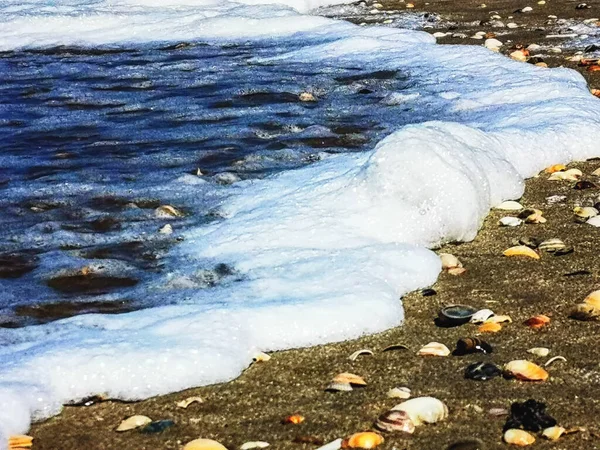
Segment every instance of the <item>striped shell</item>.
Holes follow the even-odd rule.
[[[384,413],[380,416],[375,423],[375,427],[381,431],[392,432],[400,431],[412,434],[416,427],[406,411],[392,410]]]
[[[538,249],[542,251],[551,252],[556,252],[554,251],[565,249],[566,245],[563,241],[557,238],[553,238],[543,241],[538,247]]]

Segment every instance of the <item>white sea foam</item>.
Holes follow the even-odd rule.
[[[441,269],[438,258],[427,248],[449,240],[472,240],[488,208],[504,200],[521,197],[524,179],[550,164],[599,155],[596,138],[600,130],[600,102],[591,96],[581,75],[568,70],[546,70],[506,59],[483,48],[438,46],[428,34],[384,28],[365,28],[304,16],[279,6],[241,6],[220,2],[199,8],[194,1],[168,3],[147,2],[121,17],[112,10],[99,13],[107,4],[73,2],[40,8],[41,2],[4,4],[1,14],[0,47],[5,49],[36,45],[131,42],[208,37],[281,37],[307,30],[325,35],[329,42],[275,57],[280,61],[400,70],[421,81],[419,95],[394,97],[405,102],[448,103],[457,122],[429,122],[406,126],[384,139],[369,153],[338,155],[304,168],[262,180],[241,182],[230,188],[234,194],[220,207],[225,220],[186,232],[186,241],[168,256],[175,270],[153,281],[147,295],[164,299],[164,306],[116,316],[85,315],[24,329],[0,329],[0,435],[26,432],[31,419],[40,419],[57,413],[65,402],[95,394],[134,400],[190,387],[232,379],[247,366],[255,352],[310,345],[352,338],[401,324],[404,315],[399,296],[432,283]],[[205,290],[205,274],[197,269],[225,263],[234,271],[231,280]],[[224,24],[237,24],[234,32],[223,32]]]

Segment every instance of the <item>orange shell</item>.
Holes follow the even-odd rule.
[[[380,434],[373,432],[360,432],[352,435],[346,439],[342,443],[342,448],[345,449],[349,448],[364,449],[372,449],[378,446],[384,442],[384,438]]]
[[[600,71],[600,65],[592,65],[587,68],[587,71],[591,72]]]
[[[527,446],[533,444],[535,441],[535,437],[529,433],[523,430],[517,429],[508,429],[504,434],[503,438],[506,443],[518,446]]]
[[[543,368],[527,360],[514,360],[505,365],[504,371],[520,380],[527,381],[545,381],[549,375]]]
[[[565,170],[566,168],[567,167],[563,164],[555,164],[545,169],[545,172],[549,174],[556,172]]]
[[[478,328],[478,331],[482,333],[487,332],[496,332],[501,331],[502,327],[499,323],[491,322],[487,322],[483,324]]]
[[[506,256],[524,256],[529,257],[535,259],[541,259],[537,252],[530,248],[524,245],[519,246],[515,246],[508,249],[502,253]]]
[[[196,439],[187,443],[183,448],[183,450],[228,450],[223,445],[216,441],[209,439],[204,439]]]
[[[284,418],[283,423],[288,424],[288,423],[295,424],[299,424],[303,422],[304,422],[305,418],[304,416],[297,414],[293,414],[295,415],[291,415]]]
[[[591,89],[592,96],[593,95],[597,97],[600,97],[600,89]]]
[[[533,329],[539,329],[550,323],[551,319],[547,316],[545,315],[537,315],[530,318],[526,321],[523,323]]]
[[[337,383],[341,383],[354,385],[365,386],[367,385],[366,381],[361,377],[357,375],[350,373],[340,373],[333,378],[332,382]]]
[[[596,290],[591,293],[584,299],[584,303],[585,303],[594,307],[599,308],[600,308],[600,290]]]
[[[33,437],[25,435],[14,435],[9,437],[8,444],[9,450],[13,450],[20,449],[31,448],[33,444]]]

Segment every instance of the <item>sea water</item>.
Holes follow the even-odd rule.
[[[0,447],[9,434],[26,432],[31,422],[57,414],[65,403],[96,395],[133,400],[237,377],[256,353],[349,339],[402,324],[402,294],[434,283],[441,263],[430,249],[447,241],[473,239],[489,207],[522,194],[523,180],[550,164],[599,156],[600,106],[578,73],[564,69],[545,69],[509,60],[482,47],[438,46],[428,33],[390,27],[364,27],[308,14],[319,2],[240,2],[185,0],[8,1],[0,7],[0,240],[4,260],[19,262],[25,269],[0,279],[0,405]],[[172,205],[182,212],[182,218],[158,213],[159,205]],[[85,284],[92,276],[111,281],[97,286]],[[300,102],[300,93],[310,93],[317,101]],[[158,232],[169,223],[173,234]]]

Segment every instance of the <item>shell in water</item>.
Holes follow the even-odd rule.
[[[188,443],[184,446],[182,450],[228,450],[223,445],[216,441],[209,439],[197,439]]]
[[[506,364],[504,368],[505,373],[523,381],[545,381],[549,375],[543,368],[527,360],[515,360]]]
[[[598,308],[600,308],[600,290],[596,290],[591,293],[584,299],[584,303],[592,306]]]
[[[447,270],[453,268],[459,268],[464,266],[462,264],[457,257],[451,254],[445,253],[440,253],[439,256],[442,263],[442,269]]]
[[[582,303],[574,306],[571,310],[569,316],[574,319],[584,321],[592,321],[600,319],[600,308],[595,307],[592,305],[586,303]]]
[[[523,209],[523,207],[519,202],[513,201],[506,201],[496,206],[495,209],[509,211],[517,211]]]
[[[556,441],[557,440],[565,433],[566,429],[560,426],[552,426],[554,427],[550,427],[543,430],[542,435],[546,438],[552,441]]]
[[[494,312],[492,310],[488,309],[483,309],[478,311],[471,317],[470,322],[474,324],[478,324],[486,322],[489,319],[493,316],[494,316]]]
[[[400,431],[413,434],[415,426],[406,411],[391,410],[382,414],[375,423],[375,427],[381,431],[392,432]]]
[[[447,356],[451,353],[448,347],[443,344],[436,342],[430,342],[419,350],[416,355],[423,356]]]
[[[550,352],[551,351],[547,348],[541,347],[537,347],[529,349],[528,348],[527,352],[537,356],[543,357],[547,356]]]
[[[371,449],[375,448],[384,442],[384,438],[380,434],[373,432],[363,432],[359,433],[356,433],[347,438],[342,441],[341,448],[345,449],[349,448],[364,449]]]
[[[416,426],[426,423],[432,424],[446,419],[448,415],[448,409],[446,405],[438,399],[431,397],[418,397],[406,401],[392,408],[393,411],[405,411]]]
[[[405,387],[397,387],[390,389],[387,394],[387,397],[390,398],[406,399],[410,398],[411,394],[411,390],[409,388]]]
[[[505,442],[512,445],[521,446],[527,446],[533,444],[535,441],[535,437],[526,431],[518,429],[508,429],[504,434],[503,438]]]
[[[523,224],[522,220],[516,217],[507,216],[500,219],[499,220],[499,225],[501,226],[514,227],[519,226]]]
[[[155,216],[159,218],[164,218],[183,217],[184,215],[183,213],[174,207],[170,205],[161,205],[155,209]]]
[[[147,425],[153,421],[148,416],[140,415],[134,415],[122,421],[116,429],[115,431],[122,432],[127,431],[141,427]]]
[[[487,322],[478,327],[478,331],[482,333],[490,332],[494,333],[499,331],[503,328],[502,327],[499,323],[491,322]]]
[[[502,253],[506,256],[523,256],[535,259],[540,259],[540,256],[534,250],[529,247],[522,245],[516,246],[511,247]]]
[[[29,448],[33,447],[33,437],[26,435],[10,435],[8,441],[8,450],[17,450]]]

